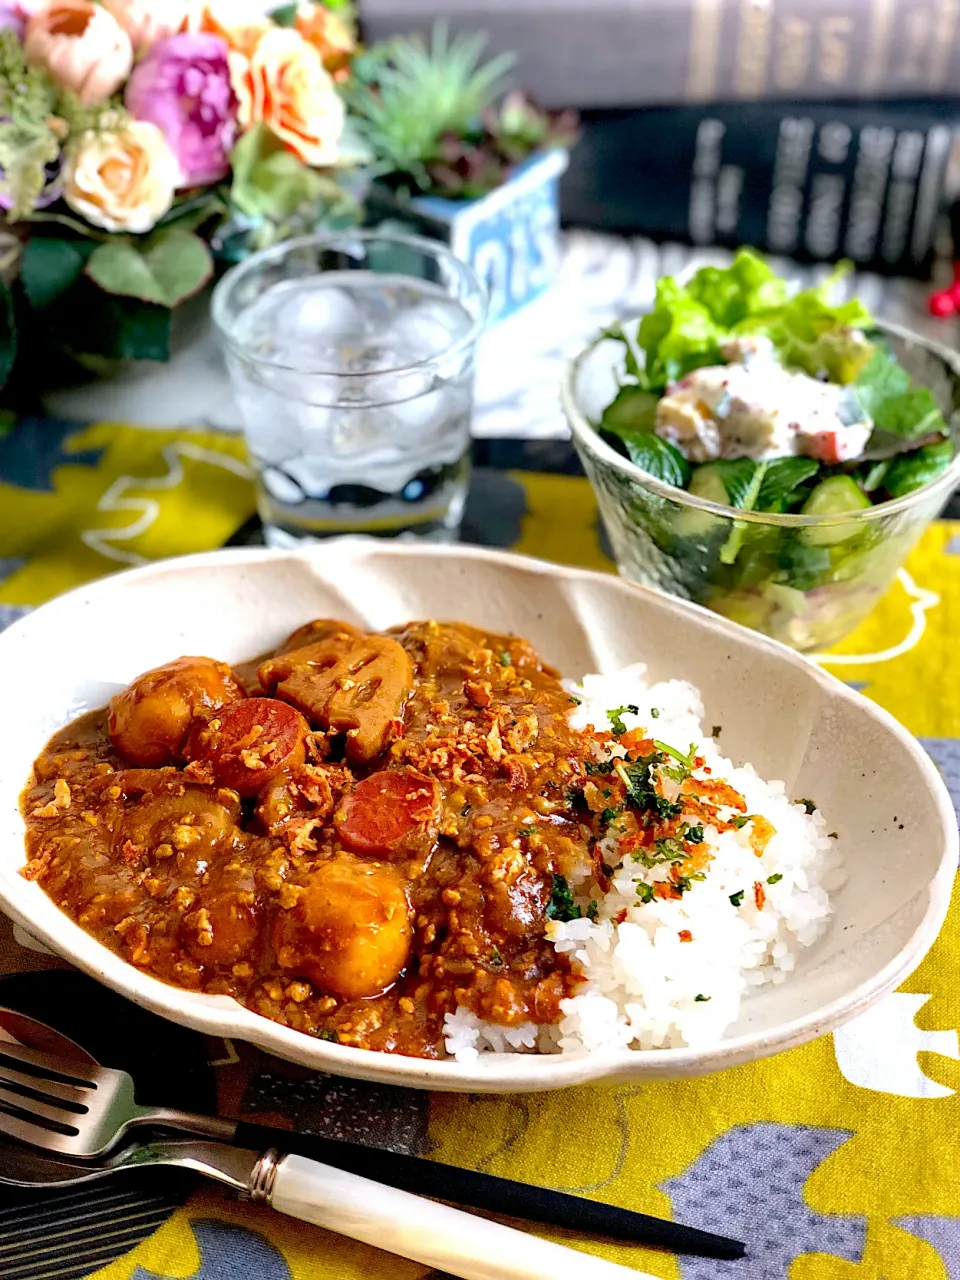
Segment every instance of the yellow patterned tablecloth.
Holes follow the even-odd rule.
[[[670,1280],[960,1280],[960,906],[955,906],[935,948],[904,987],[848,1028],[788,1054],[699,1081],[565,1091],[549,1095],[481,1097],[412,1094],[312,1077],[226,1041],[208,1047],[224,1108],[235,1113],[276,1115],[321,1132],[334,1112],[359,1132],[375,1110],[374,1139],[442,1160],[583,1194],[743,1237],[750,1256],[737,1263],[666,1257],[641,1248],[576,1244]],[[0,624],[62,590],[126,564],[221,545],[253,511],[252,495],[239,442],[226,436],[141,431],[106,423],[81,430],[40,424],[48,433],[39,452],[15,436],[0,444]],[[96,1275],[104,1280],[335,1280],[416,1280],[424,1269],[242,1204],[205,1188],[152,1223],[139,1242],[102,1266],[111,1249],[71,1252],[80,1225],[61,1231],[58,1257],[30,1260],[17,1242],[17,1208],[0,1196],[0,1275],[18,1280]],[[960,798],[960,525],[942,521],[929,529],[886,599],[856,634],[823,660],[830,670],[885,706],[920,737]],[[575,477],[517,472],[501,477],[520,504],[504,545],[564,562],[608,569],[588,482]],[[8,931],[0,936],[0,970],[56,968],[58,963],[15,944]]]

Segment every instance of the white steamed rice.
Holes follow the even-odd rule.
[[[729,783],[746,801],[748,813],[765,816],[776,830],[759,859],[750,845],[750,828],[722,832],[705,824],[703,838],[713,855],[704,880],[693,883],[681,898],[655,899],[645,905],[637,897],[637,884],[653,876],[629,857],[614,871],[611,891],[598,897],[598,918],[548,922],[547,935],[559,951],[569,953],[585,980],[575,996],[561,1002],[562,1020],[556,1026],[496,1026],[461,1008],[445,1019],[445,1047],[460,1062],[475,1061],[481,1053],[525,1052],[580,1053],[621,1048],[701,1047],[717,1042],[738,1018],[742,998],[752,987],[786,981],[800,951],[818,941],[832,914],[829,893],[845,881],[834,839],[828,837],[823,817],[788,798],[783,782],[762,780],[750,764],[737,767],[720,753],[717,741],[703,734],[700,693],[689,683],[673,680],[649,686],[644,679],[645,665],[638,664],[609,675],[589,675],[567,687],[581,702],[570,714],[575,727],[611,728],[607,710],[630,704],[639,712],[621,716],[627,729],[639,728],[685,754],[693,742],[716,778]],[[585,866],[580,884],[572,884],[583,908],[590,899],[591,870]],[[607,863],[617,866],[616,836],[608,836],[603,850]],[[753,884],[760,881],[766,897],[761,909],[755,905]],[[681,930],[692,934],[692,941],[680,941]],[[743,890],[739,906],[730,900]]]

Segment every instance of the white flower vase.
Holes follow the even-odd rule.
[[[444,241],[458,257],[471,264],[489,289],[491,322],[507,317],[544,292],[556,278],[559,260],[559,181],[569,162],[568,152],[557,148],[533,157],[513,171],[507,183],[477,200],[455,200],[433,196],[405,197],[376,182],[367,193],[368,220],[377,225],[411,231]]]

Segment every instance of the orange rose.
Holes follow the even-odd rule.
[[[356,48],[355,40],[347,24],[336,14],[319,4],[308,1],[299,5],[296,14],[296,28],[308,43],[314,46],[319,52],[325,68],[336,77],[347,70],[351,58]]]
[[[273,27],[264,34],[249,58],[235,52],[230,54],[231,76],[239,105],[239,123],[245,129],[262,122],[305,164],[316,167],[329,166],[337,161],[339,141],[344,127],[344,106],[316,48],[305,40],[297,30]]]
[[[265,16],[254,0],[207,0],[192,6],[182,29],[191,32],[202,32],[216,35],[226,42],[230,50],[249,58],[262,37],[273,25]]]

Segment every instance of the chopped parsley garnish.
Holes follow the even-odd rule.
[[[695,1002],[709,1002],[711,999],[711,997],[700,993],[695,996]]]
[[[568,700],[573,704],[578,706],[582,704],[582,700],[572,695],[568,695]]]
[[[599,775],[607,775],[614,771],[614,760],[607,760],[605,761],[593,762],[589,761],[585,762],[585,771],[588,776]]]
[[[642,904],[647,904],[653,901],[655,896],[655,891],[653,886],[643,882],[639,882],[636,887],[636,892]]]
[[[833,839],[839,839],[839,833],[835,831],[828,833],[828,838]]]
[[[719,738],[722,732],[722,725],[713,725],[711,732],[711,736],[715,739]]]
[[[658,708],[651,708],[650,714],[653,719],[659,718],[660,712]]]
[[[609,798],[613,792],[608,788],[602,789],[602,793],[603,798]]]
[[[619,767],[617,771],[627,787],[625,802],[642,814],[663,820],[678,816],[682,811],[683,806],[669,801],[657,792],[652,771],[654,766],[663,763],[662,753],[656,752],[648,756],[642,756],[632,761],[628,759],[615,762]]]
[[[776,873],[767,878],[766,884],[773,885],[781,881],[783,877],[781,873]]]
[[[489,966],[496,969],[504,967],[505,961],[499,949],[494,945],[488,961]]]
[[[730,822],[733,827],[740,829],[747,825],[751,820],[751,815],[736,815],[730,819]]]
[[[566,922],[581,917],[581,910],[574,900],[566,878],[560,874],[554,873],[551,897],[546,909],[546,915],[548,919]]]
[[[615,736],[620,736],[627,732],[626,727],[622,717],[626,712],[635,716],[639,714],[639,707],[634,704],[627,704],[620,707],[607,711],[607,716],[611,723],[613,732]]]
[[[741,905],[743,900],[745,891],[741,890],[731,895],[729,899],[733,906],[738,907]]]
[[[620,807],[607,807],[600,812],[600,822],[604,825],[609,825],[615,821],[622,811]]]
[[[691,744],[686,755],[665,743],[655,740],[655,744],[659,751],[677,761],[677,766],[663,768],[663,772],[677,783],[681,783],[693,772],[693,762],[696,752],[695,744]]]
[[[536,834],[538,828],[534,825],[518,827],[518,835],[528,838]]]
[[[659,837],[655,842],[655,853],[646,855],[653,863],[679,861],[689,856],[680,837]]]
[[[704,838],[704,831],[702,825],[686,826],[682,829],[680,834],[685,841],[694,844],[699,844],[703,842]]]
[[[795,802],[804,806],[805,812],[809,815],[815,811],[817,807],[816,803],[812,800],[808,798],[802,798]]]
[[[502,667],[507,667],[511,665],[512,661],[511,655],[508,651],[500,652],[499,658],[499,662]]]
[[[339,1043],[339,1037],[336,1032],[328,1030],[321,1030],[316,1033],[316,1038],[335,1043]]]
[[[593,922],[597,921],[599,913],[599,903],[595,900],[591,900],[586,910],[585,914],[588,919]]]
[[[682,894],[688,891],[691,887],[692,883],[704,881],[706,877],[704,873],[695,873],[688,876],[678,876],[673,882],[673,887]]]

